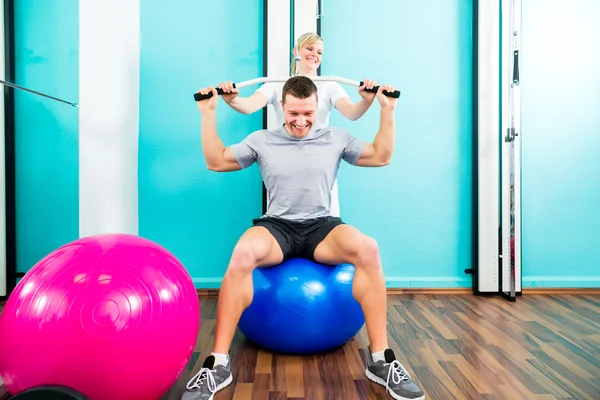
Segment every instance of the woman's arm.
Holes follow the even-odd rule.
[[[250,97],[242,97],[238,96],[239,90],[233,87],[233,82],[224,82],[217,86],[225,92],[221,96],[226,103],[232,108],[237,111],[244,114],[251,114],[263,108],[267,105],[268,100],[267,96],[259,91],[254,92]]]
[[[229,106],[235,110],[241,113],[246,114],[251,114],[263,108],[267,105],[267,97],[263,93],[259,92],[255,92],[249,97],[242,97],[236,96],[231,99],[226,99],[224,95],[222,96]]]
[[[335,106],[336,108],[342,115],[350,120],[354,121],[358,119],[364,115],[374,101],[369,101],[363,98],[357,103],[353,103],[349,97],[342,97],[336,101]]]
[[[334,103],[335,107],[342,115],[350,120],[354,121],[363,116],[372,104],[377,93],[368,92],[364,89],[371,89],[375,86],[378,86],[376,82],[371,80],[365,79],[362,86],[360,86],[358,92],[361,97],[361,101],[354,103],[350,98],[346,96],[340,98]]]

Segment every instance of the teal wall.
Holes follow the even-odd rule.
[[[523,27],[523,61],[521,74],[522,96],[522,208],[523,286],[576,287],[600,287],[600,184],[600,29],[600,3],[594,0],[574,0],[567,3],[555,0],[523,1],[522,21]]]
[[[326,43],[322,73],[359,80],[367,77],[397,85],[403,92],[396,112],[397,128],[396,152],[392,165],[379,169],[364,169],[343,165],[340,174],[341,211],[344,219],[379,240],[389,287],[470,287],[471,277],[463,273],[471,264],[471,217],[472,3],[466,0],[436,1],[426,4],[378,0],[328,0],[321,30]],[[262,211],[261,180],[256,166],[244,171],[224,174],[207,171],[201,151],[199,133],[200,117],[192,98],[194,89],[229,79],[242,81],[263,75],[263,1],[179,2],[177,7],[155,0],[141,2],[140,140],[139,145],[139,233],[166,246],[182,260],[199,287],[218,287],[236,240]],[[600,117],[597,111],[600,100],[600,50],[599,5],[592,0],[574,0],[566,8],[562,2],[537,0],[523,3],[522,102],[523,287],[600,287],[600,256],[596,250],[600,229],[600,161]],[[16,127],[17,233],[17,271],[25,272],[48,252],[78,237],[78,109],[15,89]],[[74,102],[78,102],[78,2],[74,0],[15,1],[16,83]],[[220,101],[218,115],[220,133],[226,145],[235,143],[262,126],[262,114],[240,115]],[[335,110],[330,123],[347,128],[362,139],[371,140],[378,126],[379,108],[377,102],[359,122],[347,121]],[[357,10],[367,10],[369,16],[392,16],[391,22],[371,23],[368,30],[356,28]],[[360,99],[354,87],[344,86],[354,100]],[[257,86],[241,89],[248,96]],[[227,30],[218,16],[227,16]]]
[[[176,6],[167,2],[155,0],[141,2],[140,19],[141,31],[139,175],[139,235],[156,241],[171,250],[184,264],[199,287],[218,287],[237,239],[251,224],[251,219],[261,215],[262,207],[261,179],[256,165],[244,171],[229,173],[218,173],[207,170],[202,152],[199,133],[200,115],[192,96],[195,90],[227,80],[242,81],[263,75],[263,0],[201,2],[190,0],[178,2]],[[219,133],[225,145],[236,143],[253,131],[262,128],[262,112],[248,116],[237,113],[220,100],[217,113]],[[246,96],[258,87],[243,88],[241,94]]]
[[[329,0],[322,23],[322,35],[325,42],[322,75],[334,75],[357,80],[368,78],[397,86],[402,92],[396,111],[396,147],[392,164],[382,169],[365,169],[343,165],[340,174],[340,210],[344,219],[379,241],[388,287],[471,287],[471,275],[465,275],[464,270],[471,267],[471,211],[472,65],[472,2],[465,0],[436,0],[432,2],[395,2],[380,0]],[[337,110],[332,113],[330,124],[344,127],[361,139],[372,141],[379,125],[379,105],[376,100],[367,114],[355,122],[347,121]],[[355,87],[344,86],[356,102],[360,98]],[[362,14],[356,10],[369,10]]]
[[[20,90],[15,90],[16,191],[17,271],[26,272],[45,255],[61,245],[78,237],[78,108]],[[15,71],[17,84],[72,102],[78,102],[78,89],[79,17],[77,0],[15,0]]]

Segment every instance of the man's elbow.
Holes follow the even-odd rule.
[[[224,165],[223,167],[222,163],[214,162],[207,162],[207,169],[211,171],[218,172],[223,172],[224,170]]]
[[[385,160],[381,160],[379,164],[380,167],[388,166],[391,162],[391,159],[387,159]]]
[[[392,160],[392,154],[390,153],[391,154],[381,156],[378,160],[379,164],[380,167],[386,166],[390,164]]]

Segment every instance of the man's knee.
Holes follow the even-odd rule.
[[[227,270],[226,274],[232,277],[239,277],[251,274],[254,268],[256,268],[257,264],[259,250],[257,245],[252,243],[252,241],[242,241],[236,245],[233,251],[228,269]]]
[[[359,240],[357,244],[356,251],[356,256],[358,260],[358,264],[365,267],[376,268],[381,268],[379,246],[376,240],[370,237],[366,236],[362,236]]]

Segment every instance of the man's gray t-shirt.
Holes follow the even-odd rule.
[[[310,131],[305,138],[296,138],[290,135],[283,126],[273,130],[260,130],[254,132],[241,142],[230,147],[233,154],[242,169],[246,168],[257,162],[259,166],[268,195],[268,209],[264,216],[277,217],[299,221],[316,218],[330,216],[331,190],[336,178],[341,159],[356,166],[366,143],[357,139],[341,128],[328,127]]]

